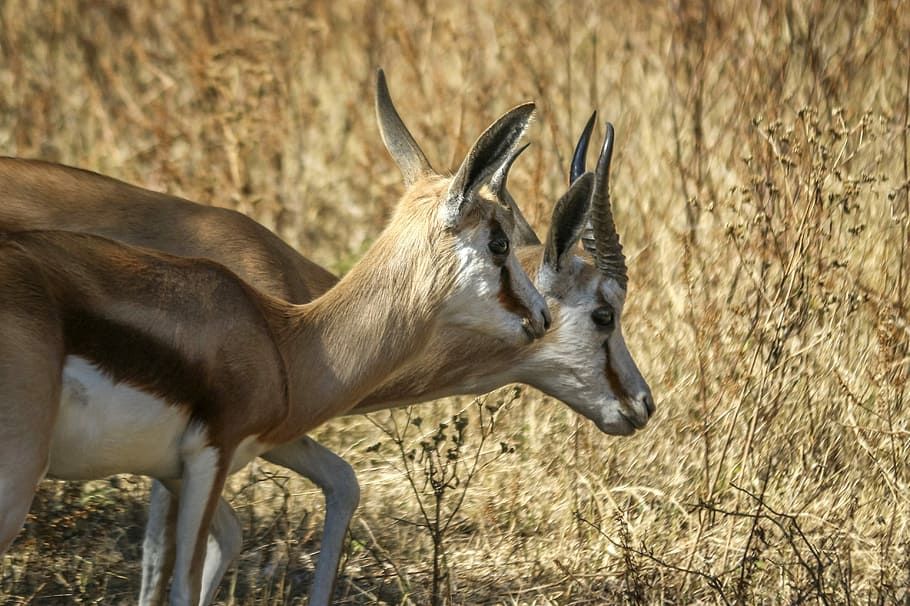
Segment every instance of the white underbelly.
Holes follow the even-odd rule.
[[[122,383],[116,384],[89,362],[79,357],[68,356],[64,368],[60,408],[52,439],[48,475],[59,479],[76,480],[96,479],[119,473],[140,474],[162,479],[180,478],[183,464],[181,448],[197,442],[203,429],[191,423],[187,408],[169,404],[155,396]],[[230,472],[238,470],[266,449],[265,445],[252,437],[243,441],[236,450],[230,465]]]
[[[168,404],[154,396],[124,384],[116,384],[86,360],[70,355],[65,362],[60,408],[52,439],[48,475],[62,479],[95,479],[118,473],[134,473],[163,478],[179,477],[180,469],[179,445],[189,423],[189,415],[186,409]]]

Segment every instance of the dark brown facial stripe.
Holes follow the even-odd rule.
[[[604,348],[606,355],[605,369],[604,370],[605,376],[612,391],[615,396],[622,401],[630,400],[629,394],[626,391],[618,375],[612,366],[609,346],[609,342],[604,344]]]
[[[509,312],[530,320],[532,317],[531,311],[523,304],[512,288],[511,281],[511,276],[508,267],[504,266],[501,268],[500,281],[500,287],[498,297],[501,306]]]
[[[504,309],[509,312],[520,316],[526,319],[532,319],[532,313],[523,303],[513,290],[511,282],[511,275],[508,267],[503,264],[501,268],[500,279],[500,287],[498,295],[499,302]],[[491,240],[495,238],[508,238],[495,216],[490,219],[489,227]],[[507,256],[506,254],[501,263],[505,263]]]

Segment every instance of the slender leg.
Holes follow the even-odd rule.
[[[177,517],[176,554],[173,579],[170,594],[170,604],[175,605],[196,605],[200,597],[203,566],[210,523],[226,477],[226,464],[231,454],[207,445],[204,431],[190,428],[181,445],[181,457],[183,461],[183,469]]]
[[[326,511],[321,550],[310,595],[309,606],[326,606],[330,604],[344,540],[348,525],[359,502],[360,490],[354,471],[348,463],[309,437],[305,437],[297,441],[278,447],[262,455],[266,460],[291,469],[309,479],[322,489],[326,500]]]
[[[6,551],[18,534],[25,520],[37,486],[47,471],[49,460],[51,439],[59,408],[62,366],[62,336],[52,332],[44,338],[43,326],[31,324],[32,317],[24,318],[6,314],[5,299],[0,299],[0,317],[4,326],[0,351],[0,480],[0,556]]]
[[[160,481],[154,479],[151,490],[148,521],[145,530],[142,555],[142,578],[139,602],[139,606],[157,606],[165,603],[167,585],[173,572],[176,548],[177,499]],[[175,482],[173,486],[176,494],[179,494],[179,483]]]
[[[149,513],[143,546],[142,579],[139,606],[158,606],[164,604],[168,582],[173,572],[176,547],[177,504],[179,492],[179,482],[168,482],[167,487],[156,479],[152,484]],[[227,501],[220,497],[211,521],[202,580],[201,605],[210,604],[226,570],[239,554],[242,544],[242,532],[240,523]]]
[[[37,485],[41,480],[46,470],[47,452],[37,448],[31,448],[27,445],[11,441],[6,443],[9,447],[0,446],[0,556],[5,552],[21,530],[32,502]],[[4,432],[0,430],[0,444],[3,444]],[[32,435],[22,434],[30,439]]]
[[[318,560],[310,600],[311,605],[329,604],[347,527],[359,500],[359,487],[352,468],[342,459],[309,437],[300,440],[282,446],[262,455],[266,460],[288,468],[311,480],[324,491],[326,502],[326,515],[320,556]],[[172,555],[174,540],[163,537],[168,524],[172,527],[170,534],[172,538],[177,516],[163,514],[174,501],[174,497],[167,491],[153,485],[152,502],[144,547],[151,546],[150,554],[143,553],[143,587],[140,602],[141,606],[153,606],[161,602],[170,572],[161,566],[173,565],[173,555],[168,559],[161,557],[162,543],[169,546]],[[202,604],[209,604],[226,570],[239,552],[241,545],[241,528],[235,514],[226,501],[220,499],[212,520],[203,576]],[[212,549],[213,545],[219,545],[218,553]]]
[[[202,580],[202,594],[201,605],[207,605],[211,603],[222,578],[227,569],[240,553],[242,545],[242,531],[240,523],[233,509],[224,498],[219,498],[213,518],[209,535]]]

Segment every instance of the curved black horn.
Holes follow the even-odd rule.
[[[609,174],[612,156],[614,136],[613,124],[607,122],[605,139],[595,173],[595,183],[592,199],[590,220],[584,230],[582,237],[583,246],[592,256],[596,267],[606,275],[615,279],[624,290],[627,285],[627,270],[621,244],[615,226],[612,213],[609,192]]]
[[[589,119],[576,145],[573,155],[570,171],[569,184],[573,183],[576,179],[584,173],[586,169],[586,157],[591,135],[593,131],[597,113],[595,110]]]

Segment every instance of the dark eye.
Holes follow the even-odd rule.
[[[489,250],[495,255],[506,255],[509,251],[509,240],[505,238],[495,238],[489,242]]]
[[[603,306],[594,310],[591,315],[593,322],[599,327],[605,329],[612,329],[614,322],[614,313],[611,307],[607,306]]]

